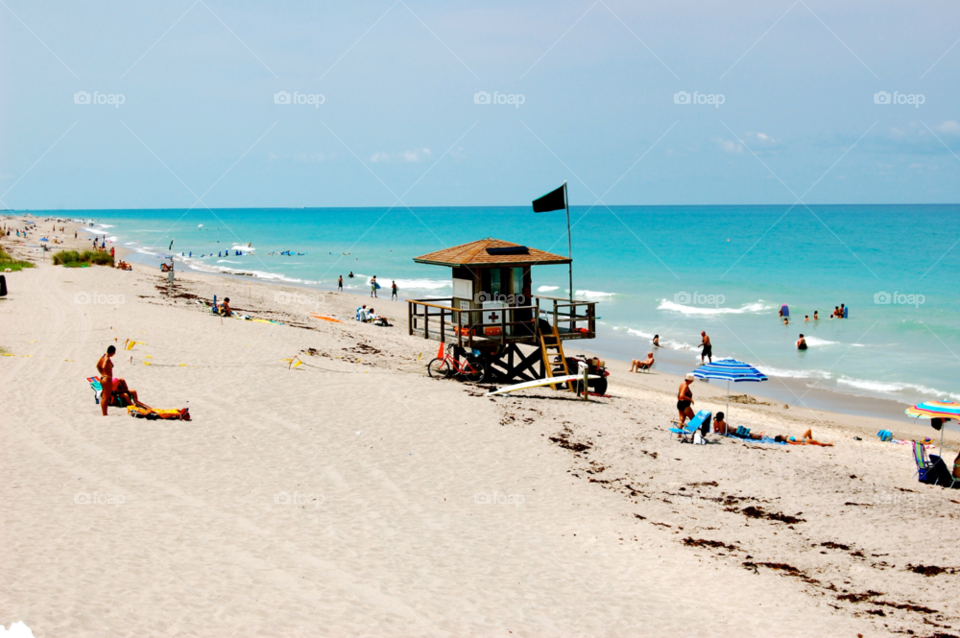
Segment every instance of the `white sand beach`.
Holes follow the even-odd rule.
[[[405,303],[376,300],[373,305],[395,325],[386,329],[351,320],[361,297],[180,272],[171,295],[156,269],[59,268],[47,263],[6,275],[9,295],[0,301],[2,399],[3,537],[0,573],[0,624],[23,620],[38,638],[50,636],[723,636],[960,635],[960,562],[957,551],[960,491],[919,484],[909,446],[878,441],[881,427],[904,439],[936,435],[925,422],[857,417],[759,402],[731,404],[731,423],[798,437],[806,428],[835,447],[765,445],[711,435],[709,446],[682,445],[669,435],[678,378],[659,373],[629,374],[627,362],[610,362],[610,397],[583,401],[548,387],[500,397],[484,397],[488,387],[427,377],[425,365],[439,344],[407,335]],[[116,408],[103,418],[87,381],[110,344],[117,345],[115,376],[124,378],[153,408],[190,408],[190,422],[135,420]],[[283,324],[219,318],[197,301],[227,296],[238,313]],[[724,409],[725,386],[695,383],[695,408]],[[948,432],[945,457],[957,455],[958,437]],[[340,324],[311,317],[311,312],[347,319]]]

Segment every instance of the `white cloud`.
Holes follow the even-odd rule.
[[[294,159],[299,162],[321,162],[332,159],[337,155],[333,153],[316,152],[312,153],[300,152],[295,155]]]
[[[729,140],[725,140],[721,138],[715,138],[711,140],[718,144],[721,150],[728,153],[743,153],[743,146],[740,144]]]
[[[384,152],[377,152],[372,155],[370,159],[370,163],[385,162],[389,162],[390,158],[388,154]]]
[[[960,124],[955,121],[949,120],[943,122],[935,127],[934,128],[938,131],[942,133],[954,135],[960,135]]]
[[[781,141],[771,136],[761,132],[747,132],[744,137],[748,146],[757,150],[770,150],[780,145]]]
[[[404,152],[403,155],[404,160],[408,162],[417,162],[430,156],[431,156],[431,150],[427,148],[420,148],[422,149],[409,150]]]

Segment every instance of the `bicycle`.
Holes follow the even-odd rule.
[[[462,364],[458,358],[451,355],[445,350],[443,357],[437,357],[430,361],[427,366],[429,376],[433,378],[450,378],[454,376],[461,376],[469,381],[477,383],[482,382],[486,375],[486,370],[479,357],[479,352],[475,350],[465,356],[465,360]]]

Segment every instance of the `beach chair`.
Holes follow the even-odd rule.
[[[680,435],[682,440],[692,442],[695,433],[699,430],[703,438],[709,431],[712,418],[712,412],[705,410],[701,410],[690,420],[684,428],[669,428],[671,433]]]
[[[923,483],[942,486],[950,488],[960,485],[960,480],[953,477],[942,458],[936,455],[927,456],[925,445],[919,441],[913,441],[913,455],[917,468],[918,480]]]
[[[96,377],[85,378],[89,383],[95,394],[95,404],[99,406],[102,396],[102,387],[98,378]],[[128,404],[115,394],[111,395],[111,402],[109,407],[123,408],[128,407]]]

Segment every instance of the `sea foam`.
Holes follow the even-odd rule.
[[[693,306],[681,304],[667,299],[662,299],[657,309],[680,313],[687,315],[711,315],[734,314],[758,314],[772,310],[774,307],[759,301],[757,302],[746,304],[738,308],[701,306]]]

